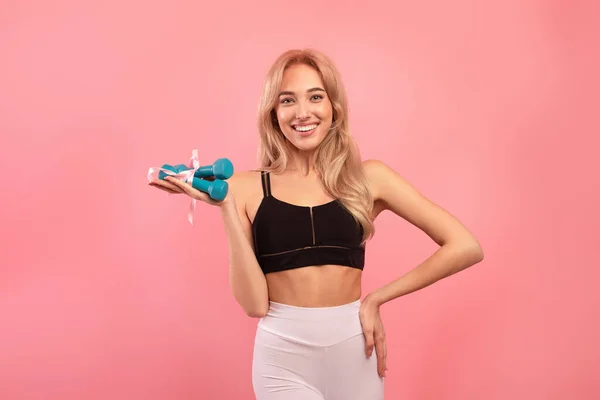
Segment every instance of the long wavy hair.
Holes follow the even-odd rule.
[[[352,215],[363,231],[363,243],[374,234],[374,227],[370,214],[374,203],[364,172],[358,148],[349,130],[347,96],[337,68],[327,56],[313,49],[287,50],[277,58],[269,70],[265,80],[259,108],[258,128],[260,136],[259,147],[259,157],[260,169],[280,173],[286,169],[291,156],[289,144],[279,126],[275,110],[284,72],[290,66],[297,64],[305,64],[315,69],[319,74],[324,84],[324,88],[332,104],[333,112],[332,127],[316,151],[315,158],[315,168],[327,193],[342,204]]]

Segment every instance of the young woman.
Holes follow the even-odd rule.
[[[268,73],[261,99],[259,121],[261,166],[259,170],[236,173],[230,180],[230,191],[226,199],[218,203],[180,180],[155,181],[150,184],[172,193],[182,193],[220,208],[228,239],[230,285],[236,300],[249,316],[260,318],[256,334],[253,363],[253,385],[258,400],[383,400],[383,380],[386,368],[385,334],[379,311],[382,304],[422,288],[481,261],[484,256],[479,243],[460,221],[421,194],[407,181],[381,161],[362,161],[350,135],[345,91],[335,66],[325,55],[313,50],[286,51],[275,62]],[[361,277],[365,264],[365,243],[373,234],[373,221],[384,210],[389,210],[421,229],[441,247],[427,259],[398,279],[361,298]]]

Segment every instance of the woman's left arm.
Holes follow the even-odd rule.
[[[423,288],[469,267],[483,260],[483,251],[478,241],[468,229],[455,217],[447,211],[424,196],[405,179],[381,161],[371,160],[364,162],[365,172],[370,183],[376,203],[381,210],[389,210],[423,231],[435,242],[441,247],[423,262],[399,278],[369,294],[366,300],[372,301],[378,306],[398,297],[402,296]]]
[[[370,184],[375,204],[374,214],[378,214],[386,209],[401,217],[423,231],[441,247],[423,262],[399,278],[367,295],[361,303],[360,318],[366,342],[365,351],[369,358],[375,349],[377,357],[377,369],[380,376],[386,376],[387,364],[387,354],[386,337],[380,313],[380,306],[391,300],[423,288],[480,262],[483,258],[483,252],[477,240],[460,221],[444,209],[425,197],[406,180],[381,161],[371,160],[363,162],[365,173]]]

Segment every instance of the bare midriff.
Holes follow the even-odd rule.
[[[300,307],[333,307],[353,302],[359,299],[361,295],[361,281],[362,271],[356,268],[334,265],[323,265],[297,268],[290,270],[276,272],[267,274],[266,277],[269,290],[269,300],[275,302]]]

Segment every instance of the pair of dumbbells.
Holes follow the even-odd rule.
[[[229,159],[225,158],[219,158],[212,165],[202,166],[194,170],[192,185],[195,189],[208,194],[210,198],[216,201],[220,201],[224,200],[228,192],[228,183],[225,181],[232,176],[234,171],[233,165]],[[168,164],[164,164],[161,168],[164,170],[168,170],[178,174],[192,169],[183,164],[172,166]],[[162,181],[170,174],[160,171],[158,176]],[[215,178],[212,180],[208,180],[203,178]]]

